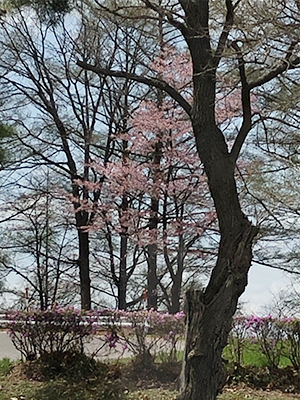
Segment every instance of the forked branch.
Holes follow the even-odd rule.
[[[116,71],[103,68],[98,66],[94,66],[85,62],[78,60],[77,65],[84,69],[94,72],[99,75],[104,76],[108,76],[127,79],[160,89],[168,94],[184,109],[189,116],[191,115],[191,106],[179,92],[173,87],[163,80],[156,78],[151,78],[121,71]]]

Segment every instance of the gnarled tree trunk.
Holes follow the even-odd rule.
[[[222,279],[214,272],[205,291],[195,290],[188,291],[186,295],[186,345],[181,380],[180,400],[214,400],[219,390],[223,387],[226,377],[223,371],[222,360],[222,352],[227,342],[228,334],[231,328],[232,318],[236,310],[238,299],[245,289],[247,282],[247,275],[251,262],[252,254],[251,249],[256,230],[245,218],[241,223],[239,231],[233,240],[234,235],[221,239],[218,261],[215,268],[221,271]]]

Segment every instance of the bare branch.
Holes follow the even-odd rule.
[[[127,79],[135,81],[150,86],[155,87],[165,92],[171,96],[186,112],[190,117],[191,113],[191,106],[177,90],[166,82],[160,79],[156,78],[151,78],[140,76],[130,73],[122,71],[115,71],[107,69],[92,65],[82,61],[78,60],[77,65],[84,69],[92,71],[99,75],[108,76]]]
[[[233,41],[232,46],[236,51],[238,59],[238,64],[240,75],[242,87],[242,99],[243,120],[242,125],[236,138],[232,149],[230,155],[234,162],[236,161],[238,157],[242,147],[251,128],[251,106],[250,91],[249,86],[247,80],[245,68],[245,62],[241,51],[237,43]]]
[[[290,46],[287,52],[285,60],[283,60],[281,64],[266,74],[256,81],[249,84],[249,90],[253,89],[253,88],[261,86],[275,78],[284,72],[290,70],[297,68],[300,64],[300,58],[299,56],[292,59],[292,54],[295,47],[297,43],[293,42]]]
[[[295,270],[291,270],[287,268],[281,267],[283,266],[278,266],[264,262],[262,262],[256,259],[253,259],[253,262],[262,266],[267,267],[274,269],[276,269],[292,274],[300,275],[300,272]]]
[[[169,23],[181,31],[183,35],[187,34],[187,27],[182,23],[174,18],[174,14],[163,7],[155,5],[151,1],[147,0],[142,0],[147,7],[158,13],[161,18],[165,18],[166,17]]]
[[[224,25],[223,30],[219,38],[219,40],[216,51],[215,50],[214,63],[217,66],[223,53],[227,40],[230,31],[233,24],[234,18],[234,7],[231,0],[226,0],[226,4],[227,10],[226,19]]]

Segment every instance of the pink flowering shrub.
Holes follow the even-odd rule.
[[[178,359],[178,353],[183,347],[185,317],[183,311],[176,314],[163,313],[153,310],[132,311],[108,310],[82,312],[73,308],[62,308],[57,307],[45,311],[35,310],[9,313],[8,332],[14,345],[26,359],[39,357],[45,354],[68,353],[84,353],[84,345],[93,339],[95,334],[100,342],[99,348],[105,348],[110,352],[119,352],[121,358],[127,351],[138,361],[145,366],[154,362],[157,357],[166,361],[173,361]],[[300,320],[293,318],[275,318],[269,315],[265,317],[237,315],[233,321],[232,331],[229,336],[229,346],[233,362],[238,366],[242,366],[245,349],[252,342],[256,343],[262,353],[266,356],[269,368],[274,369],[278,368],[281,356],[287,357],[296,370],[300,371]]]
[[[289,359],[291,363],[295,370],[300,371],[300,320],[295,318],[284,318],[283,321],[283,328],[285,336],[283,351],[283,355]]]
[[[249,317],[247,322],[249,331],[253,336],[255,340],[259,345],[261,351],[266,357],[268,361],[269,367],[272,369],[277,369],[279,365],[280,359],[282,353],[284,342],[284,325],[282,320],[275,318],[270,315],[265,317],[261,317],[253,316]]]
[[[159,312],[152,310],[136,311],[132,312],[109,310],[82,312],[72,308],[56,308],[50,310],[42,311],[38,310],[18,312],[13,312],[9,315],[8,332],[14,345],[26,359],[39,357],[44,354],[75,352],[84,353],[84,344],[89,342],[96,333],[101,344],[101,348],[105,347],[110,351],[118,349],[121,357],[127,349],[137,360],[145,364],[154,361],[155,357],[163,355],[168,360],[176,360],[179,342],[184,332],[184,314],[180,312],[174,315]]]
[[[171,314],[158,312],[153,310],[134,311],[132,312],[119,310],[117,311],[111,311],[110,318],[108,322],[107,329],[109,333],[107,336],[107,343],[109,347],[114,348],[118,344],[122,351],[128,350],[134,355],[137,361],[145,365],[152,363],[157,356],[170,361],[176,360],[180,341],[183,337],[184,333],[184,313],[182,312],[173,315]]]
[[[249,326],[247,317],[240,314],[235,316],[232,326],[231,332],[230,332],[228,340],[229,348],[231,352],[232,359],[236,366],[240,367],[243,361],[243,356],[244,350],[247,340],[249,334],[248,330]]]
[[[261,353],[265,355],[270,369],[277,369],[279,365],[282,356],[288,358],[295,369],[299,370],[300,366],[300,321],[295,318],[275,318],[270,315],[263,317],[252,315],[247,317],[242,315],[239,315],[234,318],[233,323],[232,330],[229,336],[228,348],[230,348],[232,359],[237,366],[241,365],[243,361],[243,355],[247,346],[251,343],[258,345]]]
[[[9,322],[8,325],[8,333],[14,345],[26,359],[36,358],[46,353],[57,353],[72,352],[83,353],[84,349],[84,344],[90,340],[95,330],[94,324],[86,322],[86,314],[75,309],[71,308],[59,308],[57,307],[50,310],[43,311],[39,310],[17,312],[13,312],[8,315]]]

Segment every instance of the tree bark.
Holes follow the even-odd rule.
[[[151,203],[150,208],[151,212],[149,222],[149,230],[153,232],[155,236],[155,242],[147,246],[147,262],[148,266],[147,281],[147,308],[150,309],[152,308],[157,309],[158,293],[157,261],[158,248],[157,239],[157,230],[159,221],[158,218],[159,204],[159,200],[155,195],[151,199]],[[159,167],[161,162],[162,154],[162,149],[163,145],[160,140],[155,144],[154,148],[152,166],[152,171],[153,185],[157,184],[157,181],[160,175]],[[162,102],[162,95],[161,91],[158,91],[158,97],[157,104],[160,109]]]
[[[127,273],[127,263],[128,241],[128,229],[126,225],[121,226],[122,231],[120,235],[120,259],[119,268],[118,291],[118,309],[126,310],[127,305],[126,301],[128,276]],[[122,199],[121,210],[121,216],[124,216],[128,210],[129,206],[127,196],[125,192]],[[128,145],[124,145],[124,149],[126,149]]]
[[[154,243],[147,246],[147,262],[148,266],[147,281],[147,308],[150,309],[157,309],[157,298],[158,300],[157,291],[157,286],[158,282],[157,273],[157,244]]]
[[[204,292],[190,291],[187,295],[187,317],[186,346],[182,374],[180,400],[214,400],[218,392],[225,383],[225,377],[222,365],[222,352],[227,342],[227,338],[231,327],[232,318],[236,310],[239,297],[243,292],[247,284],[247,275],[252,261],[252,244],[257,231],[243,214],[240,205],[234,176],[235,164],[228,151],[223,135],[215,123],[214,108],[215,77],[210,71],[203,73],[199,79],[195,78],[195,89],[194,108],[192,121],[198,152],[205,168],[212,197],[214,202],[218,217],[220,232],[220,240],[218,258],[207,287]]]
[[[231,328],[232,318],[236,310],[238,300],[247,285],[247,274],[252,260],[252,242],[257,230],[245,218],[240,227],[240,234],[233,242],[231,237],[221,240],[218,260],[215,268],[221,270],[222,280],[214,273],[205,291],[195,290],[188,291],[186,295],[186,344],[181,379],[180,400],[214,400],[225,383],[226,377],[223,370],[222,359],[222,352],[227,342],[228,334]]]
[[[171,304],[168,311],[172,314],[175,314],[180,311],[180,300],[181,294],[182,278],[182,274],[176,274],[175,276],[175,280],[174,278],[172,282],[171,295]]]
[[[191,117],[198,153],[205,169],[210,190],[217,213],[220,231],[220,241],[217,261],[211,275],[209,283],[204,291],[188,291],[186,298],[186,343],[185,354],[181,378],[180,400],[214,400],[225,382],[225,376],[222,364],[222,352],[227,342],[228,335],[231,328],[232,318],[236,310],[239,297],[243,292],[247,284],[247,276],[252,260],[252,246],[257,230],[248,220],[243,213],[240,206],[234,174],[236,163],[236,157],[229,153],[224,136],[217,125],[215,117],[216,70],[218,61],[211,48],[208,27],[208,16],[209,4],[208,0],[199,2],[187,3],[186,13],[188,29],[185,30],[184,34],[190,50],[193,63],[193,74],[194,98]],[[247,118],[251,119],[251,111],[249,107]],[[227,5],[232,4],[229,0]]]
[[[127,234],[121,234],[120,259],[120,268],[119,272],[118,291],[118,309],[122,310],[126,310],[127,305],[126,301],[127,287],[127,253],[128,239]]]
[[[77,263],[79,268],[80,285],[81,303],[81,308],[84,310],[90,310],[91,308],[90,274],[89,261],[89,233],[83,229],[87,224],[87,220],[88,218],[87,213],[83,211],[78,211],[75,216],[76,220],[76,225],[78,234],[79,254]]]
[[[168,311],[172,314],[174,314],[180,311],[180,304],[182,284],[182,280],[184,269],[184,259],[183,255],[184,249],[184,240],[183,235],[180,235],[178,239],[178,250],[177,259],[177,270],[173,277],[172,277],[171,300],[171,306]]]
[[[147,263],[148,267],[147,278],[147,309],[157,309],[158,292],[157,289],[158,284],[157,269],[157,255],[158,251],[157,247],[157,243],[152,243],[147,246]],[[155,198],[151,198],[151,213],[152,215],[149,221],[149,229],[155,232],[156,238],[157,241],[157,235],[156,231],[158,226],[158,215],[159,201]],[[159,158],[159,162],[153,164],[155,169],[160,161],[160,156]],[[157,157],[154,159],[157,160]],[[154,175],[155,177],[155,170]]]

